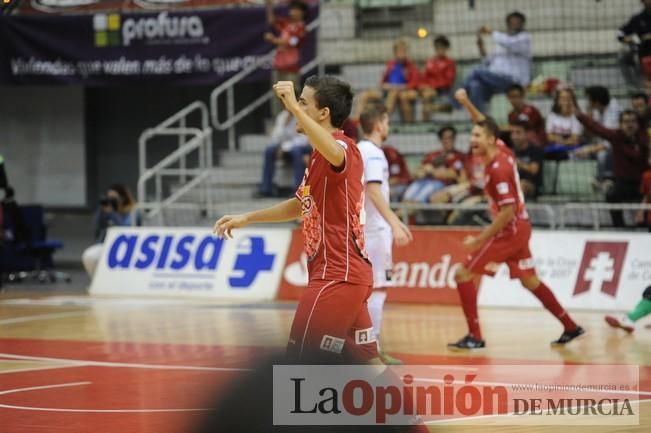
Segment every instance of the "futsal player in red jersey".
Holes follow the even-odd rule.
[[[486,347],[480,329],[477,307],[477,288],[474,282],[478,274],[493,275],[499,264],[504,263],[508,265],[511,277],[516,278],[539,299],[545,308],[549,311],[562,323],[564,330],[562,334],[552,345],[564,345],[586,332],[573,321],[569,315],[559,303],[551,290],[538,279],[529,247],[531,229],[519,180],[516,163],[511,153],[500,148],[497,144],[499,129],[495,121],[489,118],[484,118],[473,126],[471,137],[471,151],[474,156],[483,158],[485,165],[485,192],[489,199],[493,221],[478,236],[467,236],[462,245],[471,252],[455,274],[455,278],[469,330],[469,334],[458,341],[447,345],[453,349],[474,349]]]
[[[270,208],[238,215],[224,216],[215,223],[214,230],[218,235],[230,238],[232,230],[252,224],[289,221],[303,216],[304,249],[308,257],[309,283],[300,300],[291,328],[287,352],[290,360],[305,362],[347,362],[380,363],[366,301],[371,292],[373,281],[371,265],[367,257],[364,242],[364,168],[362,158],[356,144],[339,129],[350,113],[353,96],[350,85],[333,77],[312,76],[307,79],[299,99],[295,98],[293,82],[281,81],[274,85],[274,90],[287,109],[297,119],[297,130],[307,135],[314,151],[305,172],[304,179],[294,197]]]

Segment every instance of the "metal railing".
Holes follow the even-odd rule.
[[[209,176],[213,158],[212,149],[212,130],[210,126],[208,109],[205,103],[197,101],[190,104],[154,127],[146,129],[139,138],[139,176],[137,190],[139,206],[152,218],[160,214],[163,208],[171,205]],[[152,140],[166,136],[176,137],[178,141],[178,148],[150,168],[147,164],[148,148]],[[165,198],[163,177],[176,177],[181,188]],[[195,151],[199,154],[195,168],[187,168],[187,157]],[[188,126],[192,116],[199,113],[199,125],[192,127]],[[154,187],[153,200],[150,201],[147,192],[148,183],[152,181]],[[205,191],[202,202],[209,207],[210,195]],[[189,183],[187,177],[194,177]]]
[[[568,219],[568,214],[571,212],[589,212],[592,220],[592,226],[594,230],[600,230],[601,226],[601,220],[600,211],[651,211],[651,203],[647,204],[639,203],[598,203],[592,202],[590,203],[568,203],[560,206],[558,210],[559,216],[559,227],[562,229],[566,228]]]
[[[273,95],[273,90],[269,90],[258,97],[236,113],[235,110],[235,97],[234,86],[248,76],[256,71],[262,66],[271,62],[277,50],[273,50],[265,55],[257,58],[254,62],[214,89],[211,93],[210,98],[211,118],[213,127],[217,130],[222,131],[228,130],[228,146],[230,150],[235,150],[236,146],[236,136],[235,125],[259,107],[271,99]],[[300,70],[300,76],[316,67],[319,67],[319,74],[323,74],[323,65],[320,58],[317,53],[314,59],[303,66]],[[220,121],[219,102],[219,97],[226,92],[226,119]],[[313,31],[320,26],[320,21],[318,18],[310,22],[305,28],[309,32]]]

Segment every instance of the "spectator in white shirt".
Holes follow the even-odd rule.
[[[472,70],[466,78],[462,87],[466,89],[473,104],[482,112],[486,112],[486,105],[493,95],[506,92],[508,88],[515,84],[525,87],[530,83],[531,35],[523,29],[527,18],[521,12],[511,12],[506,18],[507,32],[493,31],[489,26],[484,26],[479,29],[477,41],[481,56],[484,60],[482,65]],[[490,34],[495,45],[493,53],[487,57],[483,36]]]
[[[307,136],[300,134],[296,131],[296,120],[287,110],[283,110],[276,117],[273,130],[271,134],[271,144],[265,149],[265,157],[263,169],[263,175],[258,196],[269,197],[274,196],[274,186],[273,181],[276,161],[280,159],[287,159],[291,160],[293,170],[294,186],[298,187],[302,181],[305,169],[305,156],[311,152],[311,148],[308,142]]]
[[[573,107],[577,105],[575,93],[570,89],[567,88],[557,91],[552,108],[552,112],[547,116],[546,123],[546,130],[548,143],[551,144],[566,146],[575,146],[579,145],[583,131],[583,127],[574,114]]]

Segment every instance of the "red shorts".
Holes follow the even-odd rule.
[[[369,285],[361,285],[338,281],[314,280],[309,282],[299,302],[291,328],[287,352],[289,359],[293,361],[330,363],[353,362],[363,363],[378,356],[376,341],[367,307],[367,299],[373,288]]]
[[[520,278],[536,275],[533,259],[529,247],[529,242],[531,235],[531,225],[525,221],[518,221],[516,224],[516,230],[514,234],[499,235],[489,240],[478,250],[468,255],[463,265],[475,274],[494,275],[501,263],[506,263],[509,268],[511,278]]]

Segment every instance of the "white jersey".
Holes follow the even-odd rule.
[[[373,182],[380,183],[382,194],[388,204],[390,200],[389,173],[389,165],[382,149],[368,140],[361,140],[358,145],[364,164],[364,178],[366,183]],[[390,231],[390,227],[388,223],[380,213],[370,199],[366,196],[365,201],[366,222],[365,225],[365,232],[367,233],[381,229]]]

